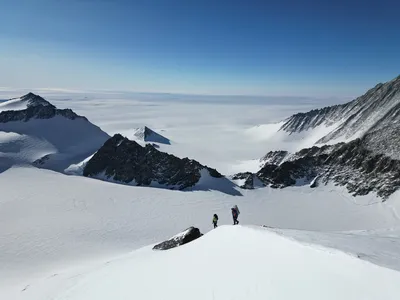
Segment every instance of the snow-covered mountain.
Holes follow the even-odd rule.
[[[134,137],[139,140],[145,142],[158,143],[163,144],[167,144],[167,145],[171,144],[170,140],[154,131],[146,126],[138,128],[137,128],[134,133]]]
[[[362,96],[346,104],[332,106],[314,110],[304,113],[295,114],[286,121],[280,129],[291,134],[314,130],[320,127],[326,127],[329,131],[317,141],[317,144],[333,143],[337,142],[348,141],[379,130],[384,131],[385,128],[391,127],[391,133],[395,127],[399,127],[400,114],[398,113],[400,108],[400,76],[384,84],[380,83],[368,91]],[[391,153],[395,155],[398,153]]]
[[[83,170],[83,176],[91,177],[137,186],[148,186],[182,190],[195,187],[204,187],[213,181],[214,188],[220,190],[226,190],[228,184],[230,192],[233,192],[233,184],[216,170],[200,164],[199,162],[186,158],[182,159],[170,154],[156,150],[156,148],[149,144],[143,147],[136,142],[128,139],[117,133],[107,141],[105,143],[86,164]]]
[[[49,106],[54,107],[53,105],[41,97],[32,93],[29,93],[19,98],[13,98],[0,104],[0,111],[13,110],[23,110],[29,107],[40,106]]]
[[[322,126],[332,129],[329,133],[318,140],[315,146],[303,149],[293,154],[283,150],[270,152],[260,159],[263,167],[254,175],[265,184],[277,188],[296,185],[305,185],[310,184],[315,187],[322,183],[334,182],[336,184],[344,186],[354,195],[363,195],[373,192],[385,199],[397,190],[400,186],[400,76],[384,84],[379,84],[364,95],[349,103],[293,115],[280,129],[293,135],[307,133],[311,135],[316,128]],[[243,188],[253,188],[250,183]]]
[[[95,152],[109,137],[109,136],[98,127],[88,121],[87,118],[78,115],[70,109],[59,109],[44,99],[37,95],[30,93],[20,98],[12,99],[1,104],[0,121],[0,170],[3,171],[13,165],[20,164],[33,164],[38,167],[51,169],[62,172],[70,165],[81,161]]]
[[[274,117],[269,122],[293,113],[293,107],[283,113],[282,109],[266,105],[254,107],[243,117],[243,104],[231,111],[232,104],[185,105],[160,103],[149,105],[149,101],[137,103],[130,98],[123,101],[110,101],[109,94],[101,101],[94,97],[90,101],[72,94],[52,103],[59,107],[70,107],[93,120],[108,132],[130,134],[142,124],[153,124],[154,128],[164,128],[174,144],[158,146],[180,158],[187,156],[229,174],[246,171],[244,167],[230,171],[230,166],[253,159],[256,166],[277,165],[275,174],[265,173],[266,179],[273,181],[268,187],[251,190],[240,190],[240,197],[220,192],[224,185],[234,191],[237,187],[225,178],[202,176],[195,186],[186,192],[110,183],[81,176],[69,176],[43,169],[15,166],[0,174],[0,298],[20,300],[65,299],[73,300],[86,299],[258,299],[399,299],[400,231],[400,191],[394,193],[383,203],[374,193],[353,197],[345,187],[337,185],[331,178],[326,182],[323,176],[312,177],[314,189],[309,188],[307,179],[295,180],[297,185],[279,189],[269,188],[284,174],[293,175],[309,162],[318,163],[314,170],[319,173],[329,169],[342,171],[344,162],[352,167],[341,175],[340,181],[371,183],[376,171],[375,192],[386,182],[397,182],[384,175],[387,169],[396,177],[396,164],[376,154],[369,160],[366,137],[350,148],[343,148],[346,144],[309,148],[294,155],[283,151],[272,152],[259,160],[269,149],[282,150],[269,141],[257,140],[241,132],[267,119],[266,111]],[[189,243],[164,251],[153,251],[154,246],[191,226],[198,228],[204,235]],[[152,155],[139,167],[140,173],[159,178],[176,169],[169,159],[156,160]],[[134,157],[127,147],[111,159],[106,158],[107,169],[118,170],[118,174],[131,167],[127,160]],[[234,181],[240,184],[262,184],[256,173],[244,173]],[[47,122],[60,117],[64,124],[77,121],[56,115],[49,119],[33,119],[7,122],[28,125],[39,121]],[[231,207],[236,204],[240,207],[239,226],[232,226]],[[137,151],[135,145],[131,145],[133,154],[153,153],[149,145]],[[213,230],[212,217],[215,212],[219,217],[218,229]],[[79,165],[83,169],[103,143]],[[370,164],[377,169],[368,174]],[[197,175],[190,165],[188,173]],[[203,112],[190,115],[194,110]],[[260,127],[257,134],[266,128]]]

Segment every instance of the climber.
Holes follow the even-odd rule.
[[[214,226],[215,229],[218,225],[217,226],[218,219],[218,215],[216,214],[214,214],[212,222]]]
[[[237,219],[238,219],[238,214],[239,216],[240,212],[236,204],[235,206],[231,208],[233,220],[234,224],[232,225],[236,225],[240,223],[239,222]]]

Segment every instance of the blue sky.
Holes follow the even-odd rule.
[[[392,0],[372,1],[367,0],[305,1],[284,0],[274,1],[162,0],[132,1],[122,0],[71,0],[67,1],[31,0],[0,0],[0,86],[18,88],[98,89],[201,94],[229,94],[319,96],[356,96],[378,83],[389,80],[400,74],[400,25],[399,18],[400,2]]]

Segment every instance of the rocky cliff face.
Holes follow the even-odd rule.
[[[384,84],[379,84],[362,96],[349,103],[298,114],[294,115],[285,123],[281,129],[291,134],[312,129],[321,125],[332,126],[333,130],[317,142],[318,146],[300,150],[292,155],[284,151],[276,151],[270,152],[260,160],[266,163],[254,176],[273,188],[281,188],[297,185],[309,185],[313,187],[330,182],[346,187],[352,195],[365,195],[373,191],[385,200],[400,187],[400,76]],[[242,188],[251,188],[250,173],[243,173],[235,175],[242,178],[246,177],[246,184],[242,184]],[[347,142],[333,143],[342,139]]]
[[[311,184],[315,186],[319,183],[325,183],[332,182],[338,185],[345,186],[352,195],[365,195],[371,192],[376,192],[377,195],[385,199],[400,187],[400,161],[381,154],[375,154],[366,147],[367,139],[357,139],[348,143],[342,143],[331,146],[315,147],[304,149],[296,153],[288,160],[279,165],[273,164],[267,164],[255,175],[266,184],[274,188],[281,188],[289,186]]]
[[[361,137],[380,128],[386,127],[390,123],[392,127],[396,127],[399,120],[399,114],[398,114],[400,99],[400,76],[384,84],[381,83],[377,85],[362,96],[346,104],[333,106],[315,110],[309,112],[296,114],[289,118],[280,129],[291,134],[298,132],[310,130],[315,128],[321,125],[331,127],[331,131],[317,142],[317,144],[322,144],[337,140],[346,141]]]
[[[280,150],[281,151],[274,151],[268,152],[265,156],[260,159],[260,163],[263,165],[268,164],[274,164],[278,165],[289,155],[288,151],[284,151]]]
[[[143,147],[137,143],[126,138],[119,134],[116,134],[106,142],[88,162],[84,169],[83,175],[89,177],[103,177],[110,180],[128,184],[143,186],[158,186],[181,190],[192,187],[198,183],[202,175],[202,171],[206,170],[210,177],[220,178],[224,177],[214,169],[202,165],[197,161],[186,158],[182,159],[172,155],[159,151],[149,144]]]
[[[80,116],[75,113],[70,109],[58,109],[51,105],[49,106],[35,105],[37,106],[30,106],[24,110],[10,111],[4,111],[0,112],[0,123],[5,123],[15,121],[22,121],[26,122],[32,119],[50,119],[56,116],[61,116],[71,120],[78,118],[88,120],[84,117]]]

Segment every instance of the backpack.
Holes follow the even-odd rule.
[[[238,214],[239,216],[240,212],[237,205],[235,205],[234,208],[237,212],[237,216]]]

